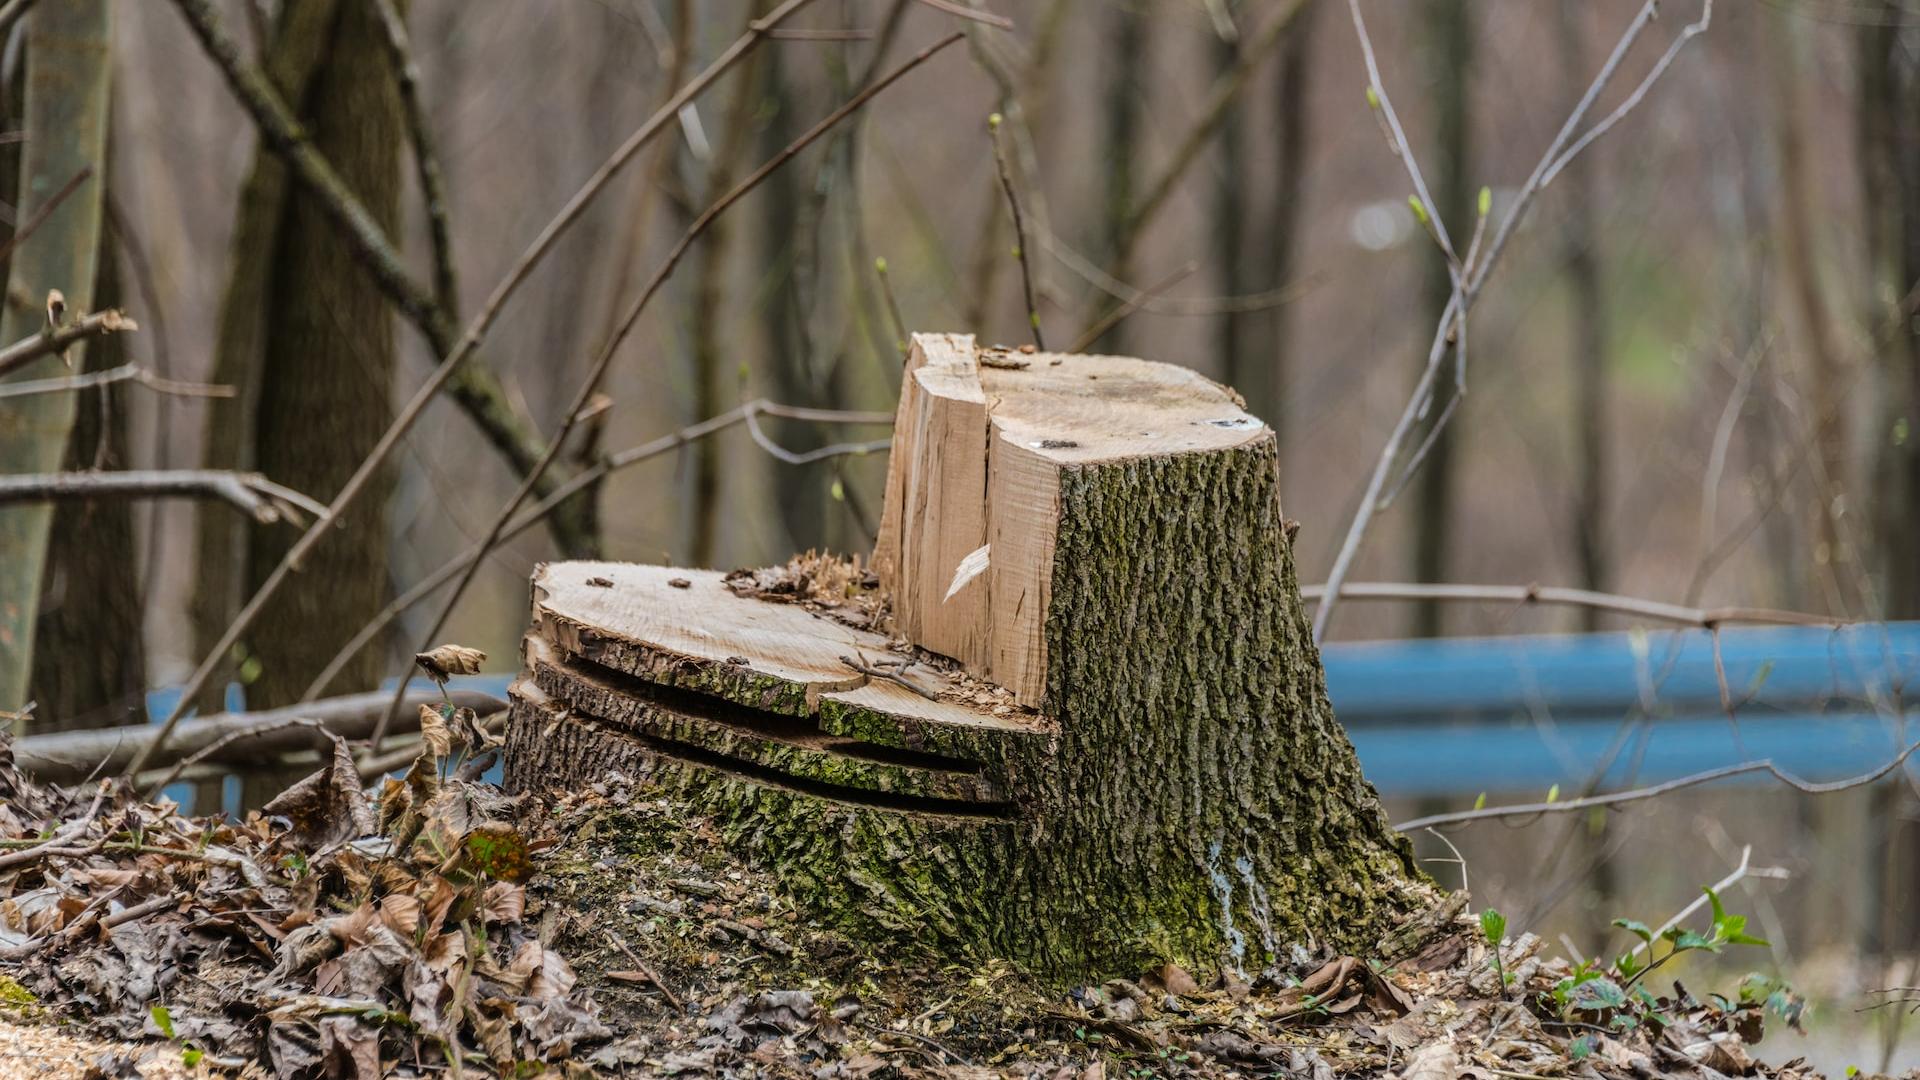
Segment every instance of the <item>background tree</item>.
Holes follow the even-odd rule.
[[[43,329],[49,316],[43,302],[50,290],[60,290],[73,317],[91,311],[104,216],[103,199],[110,91],[111,0],[79,0],[47,6],[27,21],[24,108],[26,143],[21,159],[15,222],[26,223],[45,213],[31,235],[19,237],[8,267],[8,302],[0,306],[0,341],[14,342]],[[53,523],[52,507],[42,504],[0,509],[0,704],[0,708],[17,709],[27,702],[36,621]],[[46,394],[17,399],[0,412],[0,473],[38,473],[58,470],[67,452],[77,402],[72,394]],[[15,380],[47,377],[65,370],[61,360],[50,355],[14,373]],[[77,347],[68,353],[77,359],[86,350]]]
[[[227,292],[222,306],[217,379],[239,388],[240,396],[210,411],[206,466],[253,468],[324,501],[341,487],[390,421],[395,355],[389,304],[310,193],[290,184],[275,154],[262,145],[240,202]],[[397,226],[403,121],[376,0],[292,0],[279,13],[267,55],[267,70],[308,128],[314,144],[390,236]],[[339,645],[329,631],[362,624],[378,610],[389,593],[386,475],[280,594],[237,660],[253,707],[292,703]],[[237,597],[249,595],[280,560],[296,535],[285,528],[258,526],[212,508],[200,515],[201,600],[195,606],[201,641],[209,646],[227,624]],[[375,686],[386,666],[383,651],[367,648],[342,672],[341,685]]]

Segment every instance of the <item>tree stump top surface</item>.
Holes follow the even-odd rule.
[[[866,664],[893,657],[888,639],[817,614],[803,606],[735,595],[720,572],[612,562],[577,561],[542,565],[533,576],[535,618],[550,639],[584,631],[607,640],[628,643],[664,659],[701,667],[727,666],[748,673],[802,686],[810,698],[831,700],[918,722],[1028,734],[1051,729],[1040,717],[1017,711],[1005,716],[959,701],[929,699],[892,680],[867,677],[844,661],[845,656]]]
[[[959,335],[920,335],[929,363],[915,373],[922,385],[934,391],[976,377],[988,417],[999,435],[1059,465],[1089,464],[1135,457],[1231,449],[1262,438],[1266,425],[1243,410],[1241,401],[1231,390],[1188,368],[1123,356],[1034,353],[972,348],[971,341]]]

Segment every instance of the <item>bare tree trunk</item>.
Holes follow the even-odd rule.
[[[1243,128],[1246,111],[1241,101],[1235,102],[1216,135],[1218,158],[1210,221],[1218,293],[1233,296],[1246,291],[1247,271],[1243,240],[1248,226],[1247,167]],[[1248,355],[1248,317],[1243,313],[1227,311],[1215,321],[1215,350],[1224,380],[1254,404],[1247,385],[1259,363]],[[1215,76],[1232,71],[1239,59],[1238,41],[1217,35],[1212,42]],[[1254,414],[1265,416],[1256,405]]]
[[[727,254],[733,229],[724,214],[711,225],[691,256],[695,266],[689,327],[694,387],[693,417],[710,417],[722,410],[739,365],[726,352],[723,339]],[[730,102],[723,117],[719,143],[713,147],[700,197],[702,205],[720,196],[732,186],[748,149],[753,145],[751,128],[768,50],[760,50],[740,66]],[[718,557],[722,493],[720,455],[721,447],[709,439],[690,449],[695,461],[689,554],[694,565],[711,566]]]
[[[1276,82],[1273,137],[1279,154],[1269,211],[1267,234],[1257,288],[1276,291],[1289,283],[1297,264],[1311,115],[1307,96],[1313,57],[1311,42],[1319,3],[1308,0],[1287,31],[1287,40],[1281,47]],[[1265,328],[1258,340],[1265,346],[1247,358],[1234,385],[1248,401],[1250,410],[1274,428],[1283,442],[1289,320],[1289,305],[1275,304],[1253,325]]]
[[[1469,236],[1474,207],[1470,190],[1471,132],[1468,76],[1472,59],[1473,25],[1470,6],[1455,0],[1423,0],[1419,13],[1426,41],[1423,51],[1434,103],[1436,132],[1434,152],[1430,156],[1433,197],[1439,205],[1428,209],[1445,220],[1453,237]],[[1421,582],[1445,581],[1452,542],[1456,443],[1462,425],[1457,419],[1434,442],[1416,485],[1415,527],[1413,541],[1414,580]],[[1438,325],[1451,295],[1451,279],[1443,259],[1427,252],[1426,325]],[[1416,636],[1438,636],[1444,632],[1444,604],[1428,601],[1415,607],[1413,631]],[[1441,416],[1453,391],[1451,379],[1441,380],[1432,413]]]
[[[255,464],[261,472],[319,498],[332,498],[370,450],[390,421],[395,352],[389,305],[310,196],[295,189],[272,236],[261,337],[264,355],[253,422]],[[279,593],[247,644],[250,708],[296,702],[310,679],[328,662],[342,637],[378,612],[389,591],[387,508],[393,480],[389,472]],[[397,224],[403,123],[397,89],[382,45],[384,31],[372,0],[340,0],[335,18],[315,28],[321,60],[298,107],[315,143],[390,235]],[[296,534],[288,530],[253,527],[248,538],[247,579],[250,592],[278,564]],[[373,686],[382,674],[383,652],[364,649],[342,674],[345,686]]]
[[[25,147],[22,158],[17,221],[30,220],[77,177],[91,172],[12,253],[7,290],[31,298],[28,305],[0,304],[0,341],[15,341],[40,330],[48,317],[39,302],[55,288],[65,294],[69,317],[91,311],[102,227],[109,100],[111,21],[109,0],[72,0],[39,8],[26,23]],[[33,662],[33,640],[53,518],[50,505],[16,506],[0,512],[0,708],[14,710],[26,703]],[[0,411],[0,472],[44,472],[56,470],[66,452],[75,411],[74,394],[50,394],[17,399]],[[49,356],[16,372],[15,379],[45,378],[62,370],[61,360]],[[80,360],[86,349],[75,347],[68,358]]]
[[[1776,20],[1772,40],[1778,76],[1769,81],[1777,93],[1777,146],[1781,183],[1781,264],[1810,368],[1806,375],[1815,462],[1809,473],[1816,538],[1815,559],[1831,584],[1827,599],[1839,615],[1863,616],[1858,556],[1840,522],[1840,498],[1848,479],[1848,420],[1842,394],[1844,376],[1827,301],[1820,290],[1818,234],[1814,222],[1816,193],[1806,157],[1803,108],[1794,73],[1801,69],[1791,20]]]
[[[1105,51],[1106,84],[1105,89],[1102,165],[1105,175],[1105,189],[1101,215],[1101,260],[1111,274],[1124,282],[1132,277],[1132,265],[1121,256],[1134,246],[1126,234],[1133,226],[1133,204],[1141,150],[1142,104],[1149,81],[1143,78],[1147,51],[1148,0],[1119,0],[1107,16],[1109,42]],[[1092,349],[1116,354],[1125,351],[1124,320],[1103,334]]]
[[[54,509],[47,567],[36,628],[31,690],[43,731],[106,727],[142,721],[146,679],[142,633],[142,594],[131,500],[61,502]],[[125,468],[128,460],[127,387],[123,384],[80,392],[64,469]],[[98,307],[118,306],[121,298],[117,244],[110,228],[104,231],[94,293]],[[125,335],[107,335],[86,349],[84,367],[91,372],[125,364]]]
[[[213,381],[236,388],[233,399],[208,402],[202,458],[203,467],[249,471],[256,469],[256,421],[269,327],[268,290],[292,183],[282,158],[261,146],[241,190],[216,335]],[[249,522],[220,508],[204,507],[196,511],[197,577],[190,611],[196,639],[195,654],[205,655],[223,634],[247,596]],[[284,99],[297,106],[307,101],[337,18],[340,0],[290,0],[281,12],[262,66]],[[225,679],[214,679],[199,704],[206,709],[220,708],[225,694]]]
[[[1609,329],[1606,298],[1598,248],[1599,234],[1594,226],[1592,186],[1587,158],[1569,164],[1563,176],[1565,217],[1562,229],[1570,304],[1573,314],[1573,399],[1571,405],[1576,435],[1576,471],[1572,528],[1580,587],[1595,591],[1609,591],[1611,572],[1607,542],[1609,480],[1607,462]],[[1557,9],[1566,107],[1570,110],[1585,89],[1585,8],[1562,4]],[[1587,607],[1581,611],[1582,629],[1590,632],[1600,629],[1600,610]]]

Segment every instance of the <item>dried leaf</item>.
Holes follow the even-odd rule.
[[[290,787],[262,808],[265,815],[286,817],[291,825],[287,838],[297,848],[308,851],[318,851],[376,831],[378,822],[362,790],[356,766],[344,740],[329,734],[335,750],[326,767]]]
[[[447,643],[415,656],[415,661],[426,674],[436,682],[444,685],[452,676],[478,674],[487,654],[483,651],[460,645]]]
[[[486,888],[482,903],[482,913],[485,922],[489,924],[511,923],[520,921],[524,913],[525,891],[522,886],[503,881],[495,881]]]
[[[423,702],[419,707],[420,733],[425,750],[436,761],[448,757],[452,750],[452,736],[439,706]]]
[[[1403,1080],[1455,1080],[1460,1068],[1458,1054],[1452,1042],[1442,1039],[1427,1044],[1414,1052],[1402,1073]]]

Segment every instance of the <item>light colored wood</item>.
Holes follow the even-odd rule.
[[[1045,630],[1059,517],[1059,481],[1062,470],[1134,460],[1232,451],[1272,437],[1267,425],[1246,413],[1237,394],[1187,368],[1126,357],[1033,353],[979,348],[970,335],[915,334],[912,343],[896,424],[885,511],[872,565],[891,592],[895,630],[917,645],[960,661],[968,671],[1010,688],[1023,706],[1044,707],[1047,672]],[[954,588],[957,568],[984,544],[988,547],[986,571]]]
[[[1048,730],[1044,722],[1018,711],[1001,718],[988,710],[949,700],[930,700],[893,681],[866,677],[843,662],[845,656],[869,664],[893,658],[886,637],[857,629],[794,604],[773,603],[737,595],[725,586],[722,572],[621,563],[581,561],[541,565],[532,576],[534,631],[554,648],[636,676],[653,677],[672,667],[680,675],[720,667],[744,680],[759,679],[794,685],[816,712],[822,700],[882,712],[906,722],[1026,734]]]

